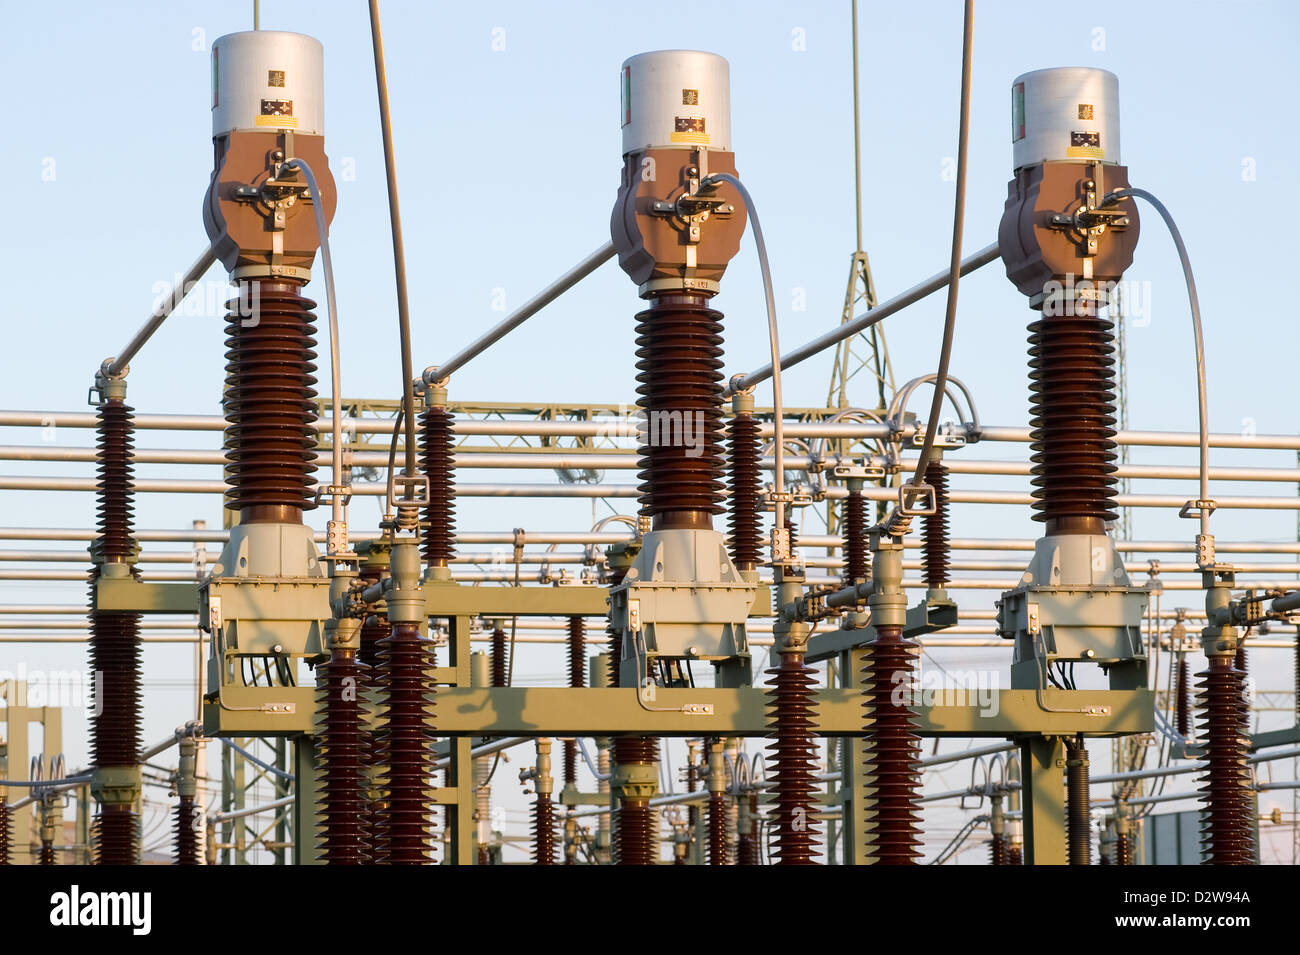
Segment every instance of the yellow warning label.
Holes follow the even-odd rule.
[[[278,115],[259,115],[255,117],[255,125],[261,127],[292,128],[296,129],[298,126],[298,121],[297,117]]]
[[[706,145],[710,143],[710,137],[707,133],[680,131],[675,131],[670,133],[670,141],[674,143],[685,143]]]
[[[1105,160],[1105,151],[1101,147],[1085,146],[1067,146],[1067,157],[1072,158],[1087,158]]]

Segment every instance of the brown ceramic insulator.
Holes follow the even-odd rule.
[[[1021,846],[1013,845],[1008,848],[1007,859],[1007,864],[1013,866],[1018,866],[1023,865],[1023,851]]]
[[[1113,322],[1097,317],[1091,304],[1076,302],[1076,315],[1044,318],[1030,324],[1031,426],[1035,520],[1047,522],[1047,534],[1105,534],[1105,522],[1117,520],[1115,446],[1115,395]]]
[[[903,637],[901,626],[880,626],[874,643],[869,644],[866,663],[863,669],[867,736],[864,749],[864,770],[876,791],[867,806],[867,850],[878,865],[913,865],[921,855],[920,808],[921,770],[916,717],[912,707],[896,705],[895,696],[900,686],[909,688],[915,684],[917,644]]]
[[[11,865],[10,859],[11,833],[11,811],[4,795],[0,792],[0,865]]]
[[[728,803],[726,794],[715,792],[710,795],[707,808],[707,818],[709,859],[709,865],[729,865],[727,837]]]
[[[300,294],[301,284],[284,280],[243,280],[226,322],[226,390],[223,398],[227,468],[228,507],[241,511],[241,522],[300,523],[303,511],[314,507],[316,437],[313,426],[317,416],[315,401],[315,303]],[[255,315],[246,315],[249,303],[255,303]]]
[[[1001,834],[992,834],[990,845],[990,864],[994,866],[1004,866],[1008,864],[1007,857],[1007,848],[1005,837]]]
[[[775,785],[771,816],[776,834],[775,840],[777,864],[814,865],[820,841],[814,814],[818,811],[816,774],[819,770],[813,698],[816,674],[805,662],[803,653],[781,653],[778,666],[769,670],[768,717],[769,740],[767,764],[774,774]]]
[[[1176,729],[1179,735],[1186,739],[1190,738],[1191,732],[1191,716],[1189,674],[1189,664],[1184,653],[1180,653],[1176,669],[1175,688],[1175,707]]]
[[[422,472],[429,484],[429,501],[423,516],[421,554],[427,566],[446,567],[455,553],[455,491],[453,451],[454,435],[454,417],[445,407],[435,406],[426,409],[420,416],[419,448]]]
[[[97,712],[91,727],[91,757],[96,767],[130,767],[136,765],[141,745],[140,692],[141,655],[138,614],[92,610],[90,614],[90,666],[95,675]],[[97,549],[103,562],[131,563],[136,544],[133,538],[132,444],[131,409],[119,399],[110,399],[99,405],[97,427]],[[135,864],[138,853],[136,817],[131,806],[106,806],[99,815],[109,817],[95,855],[96,864]],[[90,576],[91,603],[94,607],[94,591],[99,572],[96,568]]]
[[[734,415],[728,427],[729,490],[728,543],[732,559],[739,570],[751,570],[756,568],[761,557],[761,541],[759,511],[760,463],[759,424],[749,413]]]
[[[316,756],[321,798],[320,803],[321,829],[317,845],[319,862],[329,865],[360,865],[368,861],[365,827],[368,803],[363,787],[366,754],[362,733],[363,712],[359,670],[355,650],[335,647],[327,663],[317,669],[316,704],[323,721],[318,738]]]
[[[922,556],[925,583],[928,588],[943,589],[949,581],[950,551],[948,509],[949,500],[948,487],[948,469],[942,461],[936,460],[928,464],[924,477],[925,482],[933,487],[935,492],[935,514],[923,517]]]
[[[131,485],[133,473],[132,456],[133,444],[132,409],[119,399],[110,399],[99,405],[97,416],[97,478],[96,482],[98,549],[104,562],[131,561],[134,557],[135,542],[132,535],[133,493]]]
[[[1091,865],[1091,820],[1089,782],[1089,759],[1083,735],[1065,739],[1066,770],[1067,865]]]
[[[381,666],[380,643],[391,634],[391,627],[384,615],[368,615],[362,625],[360,632],[360,647],[357,654],[358,686],[364,691],[360,696],[365,715],[360,728],[364,772],[362,776],[365,808],[362,832],[368,860],[373,861],[382,838],[383,824],[381,818],[385,800],[374,793],[374,782],[383,764],[382,728],[371,729],[371,715],[378,707],[383,695],[383,671]],[[378,572],[369,577],[363,572],[360,576],[366,584],[375,583],[379,578]]]
[[[42,842],[39,854],[38,864],[42,866],[52,866],[57,865],[57,860],[55,850],[53,844],[49,842]]]
[[[135,765],[140,748],[140,714],[139,670],[141,659],[138,614],[94,610],[90,614],[90,662],[92,671],[96,676],[96,701],[100,711],[93,721],[91,729],[91,751],[94,765],[102,767],[126,767]]]
[[[623,802],[618,812],[617,826],[618,836],[614,843],[616,865],[648,866],[658,864],[658,835],[655,824],[655,811],[645,800],[629,800]]]
[[[134,865],[137,861],[138,829],[136,815],[129,806],[115,805],[104,805],[92,823],[93,858],[96,865]]]
[[[614,862],[618,865],[656,865],[659,857],[659,843],[656,811],[643,799],[623,799],[615,817],[613,839]],[[659,757],[658,741],[655,737],[623,736],[614,738],[612,760],[616,766],[637,764],[657,766]]]
[[[841,526],[845,564],[843,581],[846,586],[867,581],[869,574],[869,555],[867,541],[866,502],[859,488],[850,489],[842,505]]]
[[[585,622],[581,616],[570,616],[568,620],[568,638],[567,642],[569,687],[580,688],[586,685],[585,675],[586,670]],[[563,744],[563,780],[566,785],[577,785],[577,748],[575,740],[566,740]]]
[[[1201,834],[1203,860],[1210,865],[1249,865],[1254,863],[1253,812],[1247,763],[1249,740],[1246,734],[1247,725],[1241,702],[1242,687],[1241,674],[1233,665],[1232,656],[1210,656],[1208,669],[1200,673],[1201,736],[1206,764],[1202,788],[1203,820]]]
[[[492,631],[491,642],[491,686],[496,687],[505,687],[507,683],[508,670],[507,645],[507,636],[503,628],[497,627]]]
[[[420,635],[417,623],[393,623],[391,636],[380,644],[384,689],[381,722],[383,734],[384,786],[388,803],[380,810],[384,832],[376,861],[386,864],[429,864],[432,860],[434,794],[432,790],[434,767],[431,717],[435,706],[433,672],[436,664],[432,640]]]
[[[1238,670],[1242,673],[1243,679],[1249,674],[1248,665],[1247,652],[1244,645],[1239,645],[1236,650],[1234,658],[1234,668]]]
[[[194,796],[180,796],[175,810],[174,825],[174,842],[175,864],[188,866],[199,865],[197,830],[194,825],[196,804]]]
[[[609,687],[618,687],[620,683],[620,677],[622,646],[622,633],[609,622],[606,627],[606,631],[608,643],[607,652],[609,664],[608,683]],[[625,569],[610,570],[609,579],[609,585],[611,589],[617,587],[623,580],[626,573]]]
[[[686,292],[657,295],[648,309],[637,314],[637,358],[639,407],[644,416],[639,476],[643,512],[652,517],[654,527],[712,528],[712,515],[722,512],[723,468],[722,437],[722,313],[707,307],[708,296]]]
[[[485,866],[490,864],[490,852],[486,846],[479,846],[477,850],[477,864],[481,866]]]
[[[760,864],[758,832],[758,798],[756,793],[741,797],[749,800],[749,829],[740,831],[737,846],[737,864],[744,866]]]
[[[532,817],[533,865],[556,865],[556,823],[554,805],[549,796],[538,792],[534,804]]]
[[[1128,866],[1132,864],[1131,859],[1131,853],[1130,836],[1126,833],[1117,833],[1116,838],[1114,854],[1114,861],[1117,866]]]

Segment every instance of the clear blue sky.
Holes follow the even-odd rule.
[[[416,369],[441,360],[502,316],[491,307],[498,288],[510,309],[605,240],[620,167],[617,72],[624,57],[649,49],[698,46],[730,59],[736,163],[759,205],[771,253],[784,341],[790,347],[838,322],[854,228],[848,2],[388,3],[383,13],[411,292]],[[7,4],[0,46],[0,190],[7,227],[0,235],[5,408],[81,410],[92,373],[144,320],[159,282],[169,282],[206,244],[199,210],[211,166],[208,47],[221,34],[252,28],[252,2]],[[1300,82],[1297,6],[1287,3],[981,2],[977,3],[966,250],[993,242],[1010,172],[1008,84],[1024,70],[1061,65],[1103,66],[1120,76],[1124,157],[1132,181],[1159,194],[1178,218],[1197,270],[1205,319],[1213,429],[1294,432],[1296,413],[1287,368],[1300,338],[1286,284],[1294,270],[1290,223],[1300,195],[1300,141],[1291,101]],[[941,173],[956,149],[961,3],[863,3],[860,12],[865,244],[883,298],[942,268],[948,256],[952,185]],[[400,384],[388,219],[365,3],[265,1],[261,26],[314,34],[326,47],[326,146],[341,189],[333,233],[348,396],[393,397]],[[453,380],[452,397],[471,401],[632,401],[634,287],[610,265]],[[1128,337],[1131,427],[1189,429],[1195,421],[1187,302],[1171,244],[1151,214],[1129,279],[1146,282],[1150,321]],[[971,385],[986,423],[1025,423],[1025,302],[995,266],[963,282],[953,372]],[[206,308],[174,317],[133,365],[130,402],[141,410],[216,413],[224,369],[218,288]],[[766,360],[758,273],[748,239],[716,302],[728,318],[727,373],[751,369]],[[932,371],[943,306],[940,296],[886,325],[898,382]],[[466,502],[460,509],[464,528],[579,526],[588,508]],[[89,495],[0,494],[0,524],[88,525]],[[1292,513],[1259,512],[1224,519],[1221,537],[1295,539]],[[140,526],[187,526],[192,516],[220,522],[209,502],[165,500],[142,505]],[[958,518],[957,533],[1035,534],[1027,515],[981,509]],[[824,402],[830,355],[789,373],[787,402]],[[3,603],[79,598],[80,589],[0,584]],[[1186,537],[1187,527],[1165,515],[1138,513],[1136,537]],[[1216,455],[1216,463],[1294,466],[1289,454]],[[185,717],[179,692],[174,713],[150,713],[150,738]],[[86,469],[6,464],[5,473],[88,473]],[[1135,455],[1135,461],[1192,463],[1189,454]],[[0,431],[3,443],[36,443],[32,432]],[[58,440],[85,445],[84,432]],[[801,289],[807,310],[791,310]]]

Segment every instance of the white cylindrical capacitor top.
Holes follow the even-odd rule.
[[[731,150],[729,64],[725,58],[712,53],[684,50],[648,52],[631,57],[623,63],[620,79],[623,155],[646,148],[705,148],[723,151]]]
[[[266,131],[290,128],[300,133],[323,135],[323,47],[316,39],[298,33],[270,31],[248,31],[221,36],[212,45],[213,137],[237,130]]]
[[[1013,163],[1015,169],[1047,161],[1120,163],[1120,138],[1118,80],[1113,73],[1101,69],[1077,67],[1038,70],[1021,75],[1012,83],[1012,123]]]

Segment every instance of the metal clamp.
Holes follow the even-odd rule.
[[[1179,509],[1179,517],[1187,519],[1199,519],[1204,515],[1212,514],[1217,508],[1217,502],[1212,499],[1197,499],[1188,501]]]
[[[901,516],[907,517],[918,516],[934,516],[937,512],[937,499],[934,487],[930,484],[905,482],[899,486],[899,499],[898,510]]]

